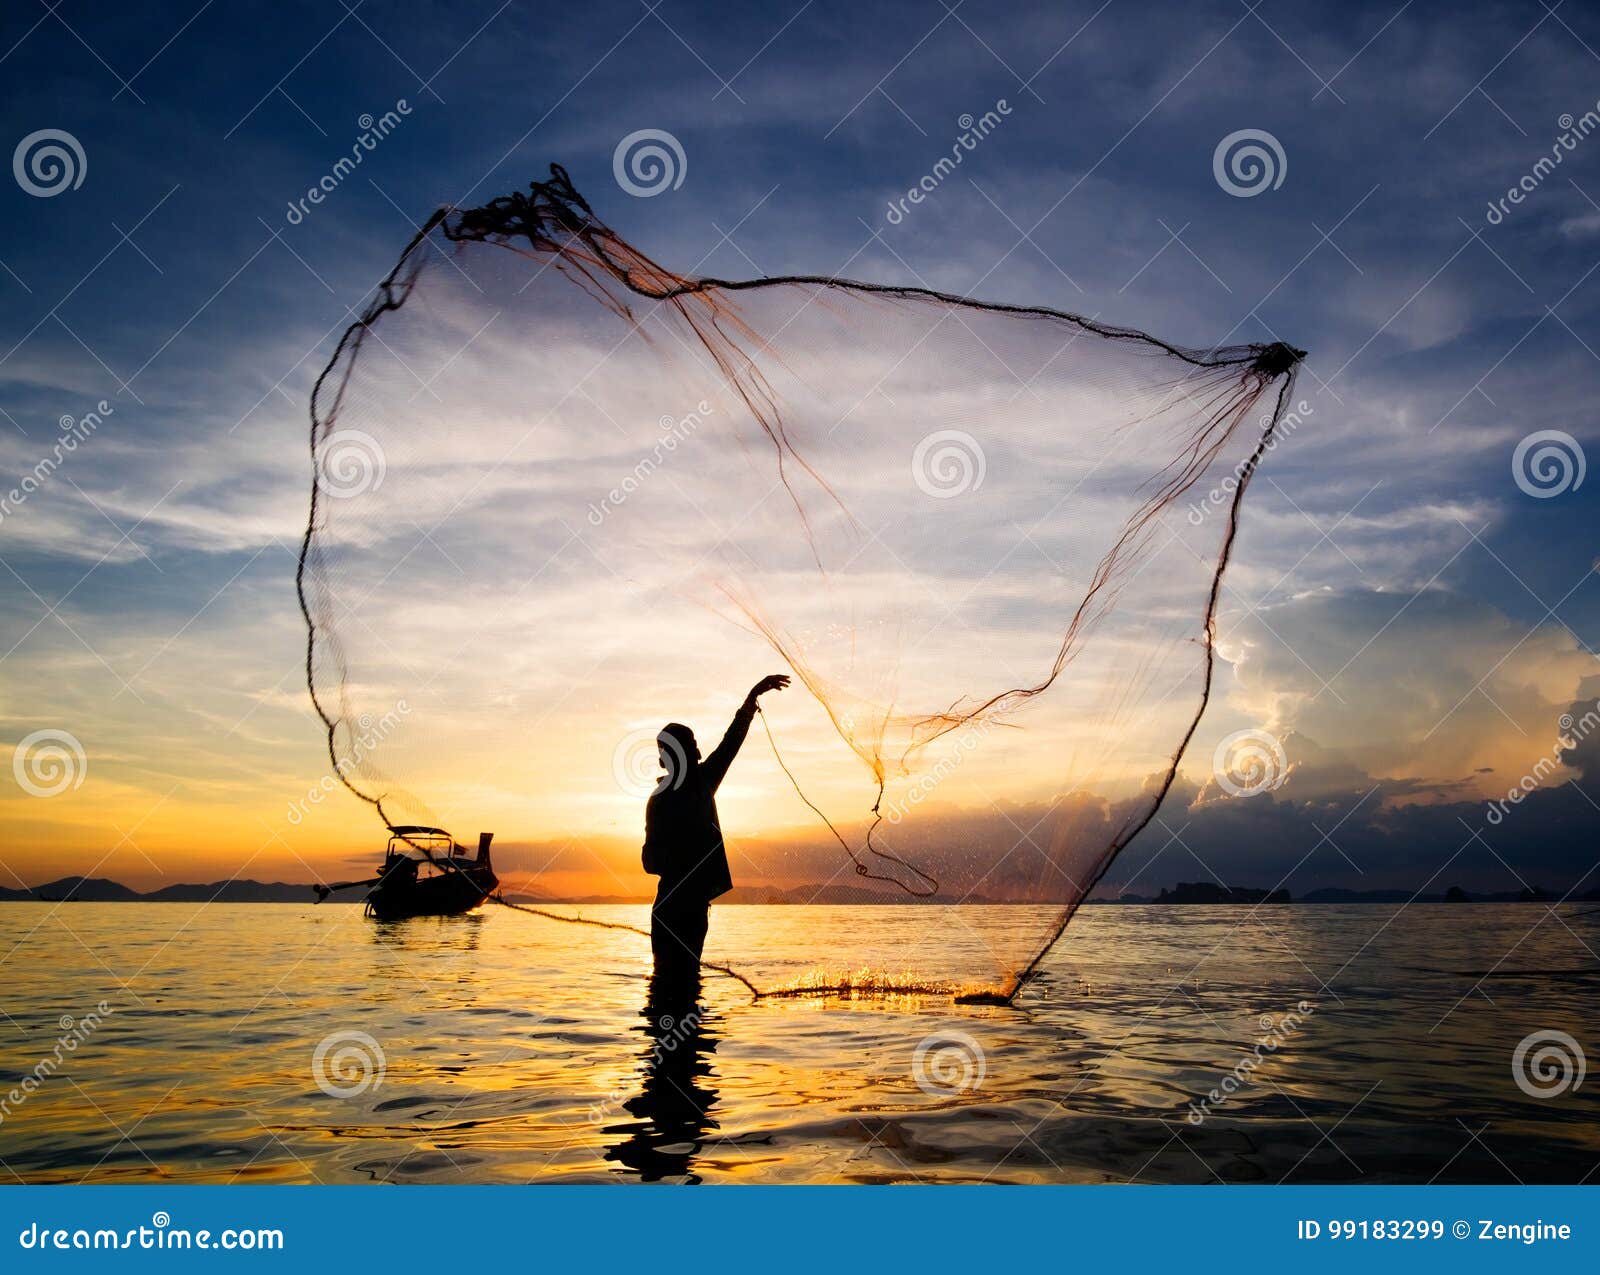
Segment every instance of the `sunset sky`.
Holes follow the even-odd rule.
[[[1518,443],[1543,430],[1568,435],[1574,464],[1596,459],[1600,328],[1600,134],[1600,18],[1576,8],[1507,3],[1460,23],[1448,10],[1383,4],[1284,14],[1217,1],[1156,11],[1115,0],[1026,8],[795,1],[777,8],[603,2],[578,11],[486,0],[441,7],[374,3],[349,12],[316,6],[172,6],[156,18],[17,3],[0,20],[6,94],[5,142],[62,129],[81,146],[83,182],[46,197],[0,182],[0,489],[18,487],[70,426],[88,435],[36,489],[0,503],[0,742],[17,765],[0,769],[0,886],[84,873],[145,887],[231,876],[302,882],[366,865],[382,840],[371,811],[340,791],[300,808],[329,767],[306,691],[294,573],[308,490],[306,400],[342,329],[435,206],[479,204],[563,164],[598,213],[660,262],[709,275],[832,274],[1072,311],[1194,347],[1285,340],[1310,351],[1295,394],[1308,408],[1251,486],[1219,616],[1218,687],[1165,808],[1107,879],[1143,893],[1182,879],[1270,886],[1592,888],[1600,799],[1600,733],[1553,757],[1561,725],[1600,699],[1595,478],[1537,493]],[[519,598],[531,652],[527,680],[492,687],[523,730],[487,741],[481,791],[451,790],[457,839],[494,827],[506,875],[554,893],[640,894],[641,791],[617,777],[618,758],[669,718],[692,723],[708,748],[752,681],[779,668],[762,640],[703,614],[679,616],[694,653],[631,629],[601,653],[576,634],[611,597],[555,577]],[[725,828],[775,883],[822,880],[839,857],[779,771],[758,731],[720,798]],[[855,825],[872,801],[870,778],[800,686],[771,704],[774,729],[812,797]],[[1278,740],[1289,769],[1275,791],[1233,797],[1212,772],[1218,741],[1248,729]],[[1034,763],[968,769],[1023,836],[1058,792],[1052,753]],[[619,142],[643,128],[669,133],[683,148],[682,184],[645,197],[624,189],[612,164]],[[1246,128],[1272,136],[1281,183],[1240,197],[1213,167],[1223,139]],[[929,824],[944,845],[985,835],[954,784]],[[81,747],[52,796],[26,763],[60,733]],[[998,121],[951,173],[924,180],[986,111]],[[396,123],[346,176],[322,181],[387,111]],[[1054,631],[1044,569],[1017,626]],[[1499,819],[1485,805],[1533,772],[1540,792]],[[955,593],[973,564],[951,559],[943,584]]]

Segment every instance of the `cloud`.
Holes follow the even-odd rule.
[[[1600,211],[1595,211],[1564,219],[1559,228],[1562,235],[1571,240],[1588,240],[1600,234]]]
[[[1420,10],[1298,13],[1290,24],[1197,20],[1188,7],[1081,14],[1003,5],[978,22],[894,5],[783,17],[678,15],[685,45],[658,20],[630,12],[621,44],[586,15],[529,18],[513,6],[468,44],[477,19],[443,13],[413,25],[408,61],[442,71],[440,90],[312,220],[285,232],[283,206],[345,146],[350,123],[405,76],[365,33],[342,32],[239,127],[241,111],[284,70],[242,25],[209,26],[205,59],[168,54],[142,74],[163,92],[159,111],[106,100],[74,122],[132,240],[112,239],[102,199],[13,200],[27,254],[7,253],[5,404],[22,433],[0,419],[0,468],[23,473],[57,421],[139,373],[98,442],[4,526],[12,722],[91,722],[102,775],[141,757],[204,786],[225,774],[238,807],[276,806],[324,765],[294,688],[303,651],[293,604],[293,554],[269,550],[237,581],[232,576],[263,544],[296,542],[306,498],[305,394],[327,348],[423,214],[466,189],[485,199],[566,161],[595,205],[663,262],[729,274],[829,270],[1064,306],[1194,343],[1286,337],[1313,351],[1299,388],[1317,414],[1256,476],[1227,583],[1218,692],[1163,819],[1192,818],[1219,865],[1293,858],[1341,816],[1380,864],[1449,845],[1451,811],[1474,818],[1461,793],[1504,790],[1554,746],[1555,719],[1578,698],[1587,656],[1505,571],[1554,601],[1573,585],[1593,508],[1575,501],[1521,502],[1507,474],[1511,446],[1536,427],[1594,437],[1593,287],[1580,287],[1600,218],[1567,180],[1547,182],[1499,228],[1482,226],[1483,205],[1526,171],[1559,116],[1593,101],[1592,59],[1553,22],[1522,43],[1530,20],[1508,8],[1467,24]],[[506,631],[522,640],[514,697],[553,737],[493,780],[526,836],[632,816],[605,787],[616,724],[642,712],[717,716],[730,658],[663,662],[648,640],[562,662],[548,631],[581,614],[582,595],[557,578],[535,605],[507,607]],[[1286,787],[1245,806],[1207,790],[1209,747],[1230,730],[1266,725],[1281,732],[1295,769]],[[882,206],[948,148],[957,117],[1005,95],[1014,112],[917,216],[890,234]],[[609,178],[612,145],[644,125],[679,132],[691,158],[684,189],[659,200],[631,200]],[[1223,194],[1209,171],[1215,141],[1242,125],[1269,127],[1289,155],[1286,184],[1251,201]],[[1061,572],[1042,562],[987,594],[986,654],[1068,591]],[[523,576],[535,569],[521,537],[545,492],[525,473],[487,489],[476,520]],[[8,63],[50,100],[75,93],[71,37],[47,24]],[[256,819],[185,823],[175,815],[164,842],[229,859],[267,835]],[[744,827],[767,827],[783,777],[757,769],[729,806]],[[141,66],[150,55],[138,22],[117,18],[95,38],[110,64]],[[854,794],[860,777],[831,762],[825,723],[799,745],[834,792]],[[1596,825],[1559,778],[1517,815],[1575,801],[1557,846]],[[1007,790],[988,837],[1049,808],[1042,792]],[[107,845],[168,790],[154,782],[98,830]],[[949,586],[989,544],[979,526],[929,581]],[[547,803],[516,792],[522,764],[562,777]],[[1561,169],[1589,192],[1600,141],[1588,140]],[[658,416],[644,381],[605,400]],[[366,826],[319,824],[326,845],[356,843]],[[634,462],[588,467],[598,497]],[[1507,566],[1472,544],[1439,579],[1471,527]],[[1351,872],[1324,843],[1309,866]],[[1562,615],[1588,638],[1580,591]],[[1594,745],[1583,740],[1572,758],[1591,777]],[[448,581],[449,564],[432,559],[423,585]],[[49,845],[53,807],[30,811]],[[192,812],[183,788],[161,812]],[[980,832],[969,811],[950,836]]]
[[[1558,718],[1597,663],[1565,627],[1552,622],[1530,628],[1490,604],[1435,585],[1415,594],[1353,589],[1313,591],[1238,618],[1220,647],[1235,676],[1225,688],[1227,711],[1219,724],[1237,720],[1285,734],[1299,732],[1368,773],[1386,778],[1436,781],[1486,768],[1501,776],[1515,775],[1554,735]]]

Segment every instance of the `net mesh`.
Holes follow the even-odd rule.
[[[722,796],[736,881],[780,887],[851,882],[867,894],[941,909],[900,953],[907,981],[1006,998],[1031,974],[1114,858],[1158,812],[1213,687],[1215,615],[1244,491],[1290,396],[1300,352],[1281,344],[1194,350],[1048,308],[987,304],[926,290],[803,276],[726,280],[675,275],[608,229],[556,166],[549,179],[474,209],[440,209],[411,241],[318,380],[311,403],[314,482],[299,579],[310,687],[338,776],[388,824],[498,825],[502,846],[568,836],[577,816],[552,813],[549,792],[591,793],[621,831],[643,816],[618,806],[613,771],[654,767],[617,751],[620,730],[586,729],[585,705],[629,705],[642,742],[659,726],[637,709],[687,696],[781,657],[809,694],[765,702],[785,746],[780,763],[811,812],[832,819],[832,837],[741,836],[728,802],[757,819],[775,809],[771,795]],[[831,984],[818,955],[780,951],[739,925],[739,950],[712,950],[761,988]],[[637,866],[616,861],[614,893],[639,893]],[[959,903],[1035,904],[978,913]]]

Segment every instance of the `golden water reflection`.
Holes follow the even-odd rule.
[[[1600,920],[1579,908],[1494,907],[1087,908],[1035,987],[1013,1009],[953,1005],[947,996],[753,1001],[735,982],[713,977],[690,996],[650,985],[648,944],[625,933],[552,925],[505,911],[377,925],[353,907],[6,904],[5,1090],[44,1069],[43,1078],[0,1111],[0,1163],[25,1181],[1005,1181],[1578,1181],[1600,1158],[1600,1107],[1594,1085],[1538,1096],[1513,1083],[1512,1053],[1531,1032],[1564,1030],[1594,1057],[1600,1006]],[[724,956],[754,933],[790,946],[794,960],[892,968],[915,949],[918,908],[719,907],[712,933]],[[960,931],[1030,923],[1026,908],[998,908]],[[1248,1055],[1258,1059],[1233,1092],[1205,1101]],[[635,924],[644,909],[590,909]],[[82,1039],[61,1048],[67,1019]]]

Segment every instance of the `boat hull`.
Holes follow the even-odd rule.
[[[498,879],[491,870],[474,866],[467,866],[435,876],[412,881],[385,884],[375,888],[367,898],[368,913],[379,921],[396,921],[418,916],[441,916],[462,914],[478,907],[498,888]]]

